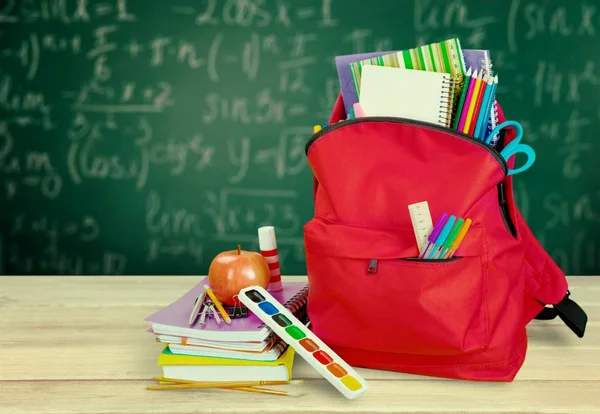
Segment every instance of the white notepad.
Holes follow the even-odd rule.
[[[360,93],[360,104],[366,116],[389,116],[406,118],[431,123],[450,128],[451,122],[453,99],[453,80],[451,74],[372,65],[366,65],[362,67]]]

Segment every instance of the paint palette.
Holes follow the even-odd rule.
[[[254,313],[270,328],[299,354],[314,368],[346,397],[350,399],[356,398],[368,389],[368,384],[359,374],[336,354],[313,333],[309,330],[279,302],[261,286],[251,286],[241,290],[238,296],[239,300]]]

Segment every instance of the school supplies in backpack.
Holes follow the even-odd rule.
[[[360,106],[363,112],[363,116],[397,116],[426,121],[449,127],[452,118],[454,81],[450,74],[380,66],[365,66],[362,71]]]
[[[307,159],[314,176],[314,217],[303,227],[309,286],[308,311],[314,333],[352,366],[450,378],[489,381],[512,381],[523,364],[527,348],[526,325],[533,319],[561,318],[578,337],[583,337],[587,320],[585,312],[571,299],[565,275],[544,249],[528,226],[513,199],[514,157],[502,153],[517,136],[510,123],[501,131],[497,149],[467,134],[431,123],[398,117],[364,117],[347,120],[341,94],[335,103],[328,126],[313,135],[306,144]],[[436,260],[420,259],[418,246],[407,206],[427,200],[432,217],[436,219],[444,213],[472,220],[469,228],[452,256]],[[498,105],[499,124],[507,121]]]

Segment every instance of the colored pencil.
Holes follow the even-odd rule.
[[[474,111],[472,121],[469,128],[468,133],[469,135],[473,136],[475,129],[481,110],[482,103],[490,81],[490,77],[486,74],[483,79],[481,85],[481,89],[479,92]]]
[[[478,74],[476,69],[469,81],[468,85],[465,83],[464,87],[467,87],[468,89],[463,108],[461,112],[458,128],[459,132],[463,130],[467,115],[469,106],[472,99],[474,88],[477,78]]]
[[[454,122],[453,129],[457,129],[459,123],[462,110],[465,100],[467,94],[468,86],[470,82],[472,72],[470,67],[465,75],[464,82],[459,102],[456,108],[455,117]]]
[[[274,385],[297,384],[303,383],[303,380],[281,381],[236,381],[224,382],[218,381],[200,382],[167,378],[153,377],[154,380],[162,382],[168,382],[168,384],[156,385],[147,387],[148,390],[170,390],[193,389],[212,389],[217,388],[238,391],[250,392],[279,395],[289,395],[287,391],[275,390],[259,387],[256,385]]]
[[[289,395],[286,391],[275,390],[259,387],[209,387],[199,386],[196,384],[181,384],[176,384],[162,385],[152,386],[148,386],[146,390],[174,390],[197,389],[201,389],[214,388],[237,391],[253,392],[269,394],[284,395]]]
[[[476,78],[474,88],[471,99],[469,103],[468,109],[465,122],[461,132],[468,133],[472,120],[475,107],[481,87],[482,83],[482,76],[483,70]]]
[[[195,384],[201,386],[206,386],[207,388],[222,387],[230,387],[234,386],[239,387],[255,386],[274,385],[289,385],[303,384],[305,380],[265,380],[243,381],[197,381],[163,377],[153,377],[154,381],[174,383],[185,384]]]
[[[490,98],[492,91],[494,83],[494,77],[488,79],[485,90],[485,93],[482,100],[480,109],[477,116],[477,122],[472,135],[476,138],[480,138],[481,129],[483,125],[487,125],[490,115],[490,110],[488,109],[490,106]]]
[[[206,293],[210,296],[211,300],[227,324],[231,325],[232,322],[228,314],[224,309],[221,303],[215,295],[212,290],[208,285],[205,285],[205,289]],[[240,251],[240,245],[238,245],[238,255]]]
[[[492,110],[496,95],[496,92],[498,84],[498,75],[494,76],[494,80],[488,101],[488,106],[486,110],[488,114],[488,122],[483,124],[479,133],[478,138],[484,140],[486,137],[486,133],[488,129],[489,121],[492,115]]]

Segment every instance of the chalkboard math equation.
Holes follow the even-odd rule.
[[[333,59],[336,55],[400,49],[458,36],[464,48],[489,49],[501,81],[497,96],[507,116],[523,124],[528,143],[535,144],[538,155],[536,166],[515,181],[515,199],[533,230],[566,273],[600,274],[600,171],[597,167],[600,91],[600,5],[583,1],[515,0],[483,3],[475,0],[380,0],[375,7],[347,0],[147,0],[6,0],[0,3],[0,274],[205,274],[214,255],[241,243],[244,249],[258,249],[257,228],[264,225],[276,226],[283,274],[305,274],[302,226],[313,216],[312,177],[303,149],[314,124],[326,124],[340,87]]]

